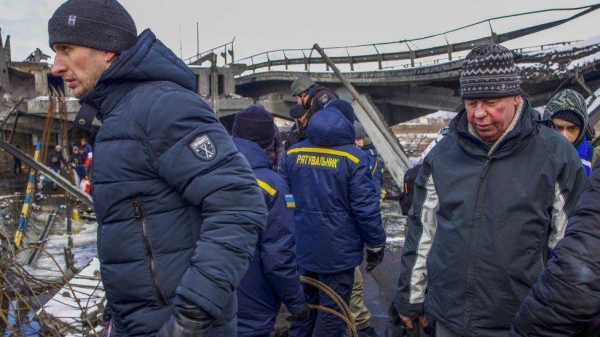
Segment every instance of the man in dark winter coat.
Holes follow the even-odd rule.
[[[588,117],[586,100],[580,94],[575,91],[570,89],[566,89],[553,96],[548,103],[544,111],[544,119],[552,121],[557,130],[571,142],[578,152],[587,175],[589,176],[592,166],[592,160],[594,149],[590,142],[595,137],[595,131],[591,122]]]
[[[575,149],[564,137],[540,123],[539,113],[522,97],[512,53],[504,47],[496,44],[485,44],[475,47],[464,60],[460,81],[465,107],[451,122],[448,134],[441,139],[426,157],[416,180],[413,205],[408,218],[409,230],[401,261],[401,271],[395,305],[401,319],[409,326],[416,317],[424,324],[424,309],[436,319],[436,336],[506,336],[515,313],[542,271],[549,252],[563,236],[569,218],[573,213],[577,198],[587,185],[587,178]]]
[[[47,164],[50,168],[51,170],[60,175],[61,173],[62,168],[66,165],[62,151],[62,147],[60,145],[56,145],[54,149],[52,150],[48,156],[48,160]],[[56,189],[56,183],[53,183],[53,188]]]
[[[541,336],[545,337],[560,336],[600,336],[598,321],[600,313],[600,253],[600,202],[600,170],[594,170],[590,177],[590,187],[580,196],[574,215],[570,220],[564,237],[555,247],[555,255],[532,288],[516,315],[509,336]]]
[[[276,318],[282,301],[295,320],[307,317],[310,312],[304,296],[296,264],[293,215],[294,201],[287,185],[279,175],[273,171],[265,152],[275,137],[273,116],[260,105],[253,105],[236,115],[232,131],[234,143],[238,149],[246,158],[252,167],[268,208],[269,216],[266,229],[259,237],[250,266],[237,291],[238,299],[238,336],[268,336],[273,331]]]
[[[383,259],[386,236],[382,226],[378,200],[370,173],[367,155],[354,145],[353,108],[348,102],[338,100],[315,114],[308,123],[308,139],[291,147],[281,161],[280,172],[289,185],[296,203],[295,216],[298,264],[301,275],[312,277],[328,285],[348,304],[353,284],[354,268],[362,262],[365,245],[367,249],[367,271],[372,271]],[[312,336],[313,330],[316,336],[343,336],[345,323],[331,314],[321,311],[313,312],[308,320],[292,323],[289,336]],[[309,302],[336,309],[335,305],[329,297],[308,286],[304,288]]]
[[[285,146],[283,142],[282,136],[277,126],[273,122],[274,128],[274,133],[275,135],[273,141],[265,150],[270,161],[272,167],[274,171],[278,170],[279,163],[285,152]]]
[[[339,97],[337,95],[327,88],[319,85],[310,78],[306,76],[300,76],[292,83],[291,88],[292,94],[297,100],[297,105],[303,108],[305,112],[303,115],[298,115],[298,117],[291,116],[301,122],[297,122],[292,128],[288,142],[289,143],[288,147],[307,138],[307,131],[305,127],[312,116],[318,111],[324,108],[326,104]],[[289,114],[297,114],[297,112],[291,110]]]
[[[50,45],[56,53],[52,73],[64,79],[83,106],[75,119],[77,126],[89,128],[95,116],[103,123],[95,139],[93,175],[94,207],[98,223],[98,252],[101,263],[101,273],[111,315],[105,332],[110,336],[236,336],[236,318],[237,298],[235,290],[246,271],[255,248],[256,241],[267,220],[266,206],[251,169],[207,103],[192,91],[196,85],[194,73],[148,30],[137,36],[135,24],[128,12],[115,0],[69,0],[56,10],[48,24]]]
[[[54,149],[52,150],[48,156],[48,158],[47,165],[55,172],[60,175],[61,173],[61,169],[66,165],[62,151],[62,147],[60,145],[56,145]]]

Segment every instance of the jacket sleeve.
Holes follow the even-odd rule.
[[[576,208],[575,215],[570,219],[565,236],[556,246],[554,258],[549,262],[547,267],[522,304],[514,320],[510,336],[574,336],[588,324],[592,323],[595,317],[600,314],[600,245],[600,196],[600,171],[593,171],[591,177],[591,185],[580,198]]]
[[[558,241],[564,237],[565,232],[569,218],[573,213],[577,201],[580,195],[588,184],[588,178],[583,167],[580,159],[576,151],[570,143],[564,141],[564,152],[558,152],[557,159],[561,165],[558,178],[555,184],[555,190],[552,210],[551,231],[548,243],[548,248],[553,249]]]
[[[153,104],[144,127],[153,166],[157,173],[190,204],[194,205],[202,211],[202,219],[189,219],[202,222],[194,253],[190,260],[190,266],[183,276],[175,294],[201,307],[213,317],[218,317],[247,270],[259,234],[264,228],[267,218],[265,202],[248,162],[236,149],[231,139],[206,102],[193,93],[177,91],[164,93]]]
[[[415,317],[424,315],[423,305],[427,281],[427,273],[426,264],[437,230],[437,218],[436,211],[439,204],[438,196],[435,187],[432,173],[429,165],[424,165],[416,179],[412,207],[409,212],[408,219],[408,232],[402,253],[397,293],[394,303],[397,311],[405,317]]]
[[[361,234],[366,246],[370,248],[385,247],[386,241],[386,235],[382,225],[381,215],[379,208],[379,196],[376,192],[369,168],[368,161],[365,154],[356,165],[352,168],[349,184],[349,201],[352,214],[359,226]]]
[[[267,204],[269,211],[268,223],[266,228],[262,235],[261,260],[263,263],[263,272],[268,279],[274,291],[292,314],[299,312],[307,305],[297,269],[295,251],[294,226],[292,210],[286,207],[285,194],[290,193],[286,186],[281,186],[277,191],[275,195],[269,198]]]
[[[287,172],[288,164],[287,162],[289,157],[288,158],[287,153],[284,152],[283,156],[279,164],[278,172],[280,176],[281,176],[288,187],[289,188],[291,188],[289,177],[289,173]]]
[[[276,126],[275,128],[276,130],[274,142],[275,146],[275,157],[276,167],[278,167],[285,151],[285,146],[282,140],[281,134],[280,133]]]

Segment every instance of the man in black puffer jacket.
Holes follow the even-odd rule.
[[[112,315],[105,336],[236,336],[236,288],[246,272],[259,234],[266,224],[267,214],[264,199],[248,163],[236,149],[231,139],[208,104],[192,91],[196,85],[193,72],[148,30],[137,36],[135,24],[127,11],[115,0],[72,0],[60,5],[48,23],[50,45],[56,53],[52,74],[62,76],[82,105],[75,124],[88,128],[95,116],[104,123],[96,136],[94,155],[94,206],[98,222],[98,253],[100,258],[102,278]]]
[[[600,332],[597,321],[600,314],[600,253],[600,230],[598,226],[600,219],[600,170],[594,170],[590,178],[590,187],[579,198],[575,211],[575,215],[570,219],[565,236],[557,245],[555,249],[555,255],[532,289],[517,313],[509,336],[599,336]]]
[[[562,237],[569,218],[573,213],[577,199],[588,183],[578,155],[566,138],[540,123],[540,116],[521,95],[519,80],[511,51],[497,44],[486,44],[475,47],[468,55],[463,63],[460,82],[465,107],[450,123],[449,131],[426,156],[415,181],[413,202],[408,218],[409,229],[402,255],[398,291],[394,304],[407,326],[417,317],[424,323],[423,312],[431,314],[436,320],[436,336],[507,336],[515,313],[544,268],[550,251]]]

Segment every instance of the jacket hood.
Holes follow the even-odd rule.
[[[195,75],[187,66],[147,28],[138,38],[136,44],[130,49],[122,53],[111,65],[108,69],[103,72],[94,88],[83,96],[80,101],[82,106],[76,122],[82,117],[87,120],[91,117],[96,117],[102,120],[104,115],[108,114],[121,98],[137,85],[144,82],[153,81],[167,81],[175,83],[189,90],[194,90],[196,83]],[[80,127],[86,128],[80,121]]]
[[[581,132],[574,142],[574,146],[578,147],[581,143],[585,135],[589,139],[593,138],[596,132],[590,127],[587,110],[587,104],[584,98],[577,92],[570,89],[566,89],[554,95],[547,104],[544,113],[544,119],[551,120],[553,119],[556,113],[563,111],[569,111],[574,113],[578,117],[581,122]]]
[[[309,121],[307,127],[308,137],[309,141],[313,144],[327,147],[354,144],[355,136],[354,126],[338,109],[331,107],[327,107],[317,112]]]
[[[246,158],[250,165],[253,170],[259,168],[266,168],[270,169],[271,167],[270,161],[265,151],[256,143],[252,141],[243,138],[233,137],[233,141],[239,152]]]

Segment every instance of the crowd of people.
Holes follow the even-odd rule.
[[[93,171],[92,190],[98,224],[98,252],[107,299],[105,336],[270,336],[282,303],[289,310],[290,336],[345,336],[346,323],[327,310],[311,310],[312,304],[338,311],[335,301],[326,293],[301,282],[301,275],[320,281],[349,306],[359,336],[377,336],[364,300],[360,265],[366,257],[366,272],[370,272],[384,260],[386,240],[379,207],[386,194],[383,184],[383,164],[349,102],[303,75],[291,84],[291,94],[298,100],[289,113],[295,122],[284,143],[271,112],[257,103],[237,113],[230,136],[208,104],[194,92],[196,78],[190,69],[148,29],[139,34],[132,16],[115,0],[70,0],[59,6],[48,23],[49,42],[55,54],[52,74],[63,78],[83,105],[76,118],[78,126],[88,130],[95,117],[103,122],[94,141],[93,168],[91,147],[83,140],[65,164],[60,145],[50,155],[48,163],[56,172],[67,166],[83,184]],[[459,82],[464,106],[417,168],[408,172],[401,204],[409,219],[397,291],[388,311],[410,328],[415,324],[435,327],[435,336],[583,336],[599,332],[596,318],[600,311],[600,262],[598,258],[600,209],[597,201],[600,174],[593,170],[594,148],[589,144],[595,135],[583,96],[572,90],[561,91],[551,98],[542,117],[523,96],[511,51],[496,43],[476,46],[464,59]]]
[[[84,137],[80,141],[80,146],[75,145],[71,148],[72,152],[66,156],[69,158],[66,161],[64,150],[61,145],[56,145],[52,151],[48,154],[47,165],[50,169],[59,175],[66,171],[66,173],[72,177],[74,186],[78,187],[82,192],[91,194],[91,181],[90,177],[92,173],[91,167],[93,156],[92,147]],[[56,189],[56,183],[53,182],[53,188]]]

